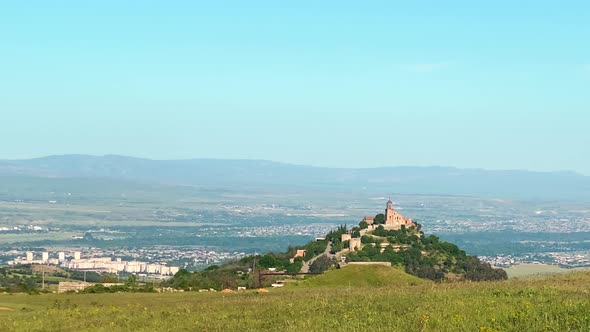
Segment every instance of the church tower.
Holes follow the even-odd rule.
[[[402,228],[402,226],[407,227],[405,228],[412,227],[416,227],[416,223],[413,222],[412,219],[403,217],[402,215],[395,210],[393,206],[393,203],[390,198],[387,202],[384,216],[385,221],[383,227],[389,230],[398,230]],[[374,225],[375,228],[377,225]]]
[[[394,222],[394,218],[395,212],[393,208],[393,202],[389,199],[386,206],[385,215],[385,224],[388,225],[392,225]]]

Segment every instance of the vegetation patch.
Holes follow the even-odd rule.
[[[402,269],[376,265],[350,265],[337,269],[333,269],[321,275],[307,279],[301,282],[294,284],[294,287],[325,288],[369,288],[392,287],[414,286],[428,282],[423,279],[405,273]]]

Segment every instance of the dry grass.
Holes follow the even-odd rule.
[[[520,264],[509,267],[505,270],[510,278],[518,278],[534,276],[555,274],[564,273],[568,273],[576,271],[590,271],[590,268],[576,268],[570,269],[561,267],[556,265],[540,264]]]

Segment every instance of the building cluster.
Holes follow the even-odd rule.
[[[481,261],[486,262],[496,267],[508,268],[508,267],[521,264],[552,264],[561,266],[565,268],[590,267],[590,252],[550,252],[548,253],[525,254],[519,255],[505,255],[483,256],[477,256]]]
[[[311,224],[294,224],[296,225],[289,224],[285,225],[277,224],[273,224],[269,226],[247,227],[243,227],[241,226],[226,229],[236,233],[238,237],[267,237],[288,235],[307,236],[315,237],[324,235],[335,228],[338,224],[328,223],[313,223]]]
[[[522,232],[527,233],[565,233],[590,232],[590,218],[571,215],[567,218],[538,215],[532,217],[528,215],[519,215],[497,216],[478,215],[472,212],[466,212],[466,217],[460,219],[453,215],[448,215],[443,219],[434,219],[428,220],[426,225],[431,233],[459,233],[508,231],[516,233]],[[567,216],[568,211],[562,213]],[[474,214],[468,215],[470,213]]]
[[[18,225],[14,226],[4,226],[0,227],[0,233],[5,232],[11,233],[26,232],[36,232],[47,231],[48,229],[40,226],[34,225]]]
[[[136,261],[123,261],[120,257],[114,260],[109,257],[102,257],[98,258],[74,259],[67,262],[64,266],[70,269],[77,270],[91,271],[109,273],[114,273],[123,272],[136,274],[141,273],[145,274],[174,275],[179,271],[179,267],[169,267],[163,264],[158,264]]]
[[[412,227],[416,227],[416,223],[413,222],[412,219],[403,216],[393,208],[393,202],[390,200],[387,201],[384,217],[384,223],[382,226],[387,230],[399,230],[403,227],[409,228]],[[374,230],[381,225],[379,225],[374,223],[374,218],[369,216],[363,218],[363,221],[367,223],[369,232],[370,231]]]
[[[574,268],[575,267],[586,267],[590,266],[590,252],[571,252],[569,253],[549,253],[549,255],[553,260],[553,261],[562,266]]]
[[[123,272],[137,274],[154,274],[166,276],[174,275],[179,271],[178,267],[167,266],[164,264],[151,263],[136,261],[123,261],[120,257],[114,260],[110,257],[99,257],[81,258],[81,252],[73,252],[73,255],[66,257],[66,252],[58,252],[57,258],[49,258],[49,252],[42,252],[40,257],[35,257],[35,253],[28,251],[25,256],[16,259],[7,263],[10,265],[29,264],[39,264],[59,266],[74,270],[91,271],[105,273],[116,273]]]
[[[59,252],[57,258],[49,258],[49,252],[42,252],[40,257],[36,257],[35,253],[31,251],[27,251],[24,257],[18,257],[12,261],[8,261],[8,265],[33,264],[39,264],[59,266],[63,266],[66,262],[66,257],[65,252]],[[79,259],[80,259],[81,252],[74,252],[73,255]]]
[[[122,262],[131,261],[147,262],[154,265],[175,266],[190,270],[197,269],[214,264],[221,264],[228,261],[234,260],[238,260],[248,255],[246,252],[224,252],[201,247],[170,247],[159,246],[148,248],[143,247],[137,248],[118,248],[114,249],[94,248],[63,248],[59,250],[65,252],[63,256],[55,253],[48,254],[46,258],[40,253],[28,253],[25,251],[15,249],[6,251],[0,250],[0,265],[7,264],[11,265],[20,264],[47,264],[59,266],[65,261],[75,260],[81,257],[88,259],[110,257],[114,258],[118,257],[122,258]],[[128,270],[134,270],[134,266],[129,266]],[[145,270],[154,270],[150,267]],[[75,252],[72,250],[81,250]]]
[[[505,268],[525,262],[524,260],[518,257],[515,257],[511,255],[498,255],[494,256],[479,256],[478,258],[483,262],[489,263],[491,265],[495,267],[500,267]]]
[[[365,216],[362,221],[366,223],[369,227],[360,231],[360,237],[353,237],[352,233],[341,234],[341,242],[348,241],[350,251],[362,250],[362,245],[361,238],[365,234],[369,231],[373,231],[380,226],[387,230],[399,230],[403,227],[409,228],[412,227],[416,227],[416,223],[412,221],[412,219],[404,217],[393,208],[393,202],[390,200],[387,201],[384,217],[384,224],[376,224],[373,217]],[[382,251],[391,244],[388,243],[382,243]],[[394,250],[400,250],[404,246],[394,246]]]

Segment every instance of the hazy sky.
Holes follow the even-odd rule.
[[[74,153],[97,154],[120,154],[161,159],[184,158],[232,158],[265,159],[303,164],[356,167],[410,165],[441,165],[498,169],[573,170],[590,175],[590,4],[586,1],[485,1],[420,1],[208,1],[119,1],[4,1],[0,6],[0,159],[10,159]]]

